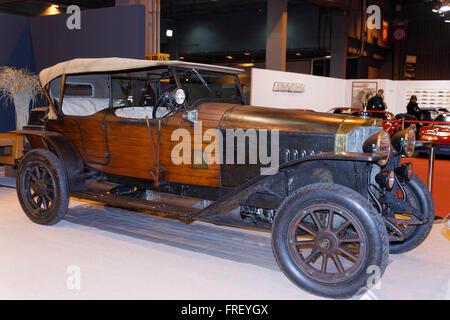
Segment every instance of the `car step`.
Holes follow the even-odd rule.
[[[72,198],[94,201],[101,202],[108,205],[121,207],[126,209],[150,211],[154,213],[159,213],[164,214],[188,221],[202,209],[189,206],[185,206],[157,201],[139,199],[126,196],[114,195],[105,193],[87,192],[79,192],[71,194]]]
[[[428,219],[420,220],[414,217],[410,217],[409,219],[402,219],[387,217],[386,219],[393,224],[400,225],[419,225],[424,224],[428,222]]]

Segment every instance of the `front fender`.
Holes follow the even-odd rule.
[[[349,187],[366,196],[367,188],[367,164],[372,163],[384,158],[385,154],[359,153],[346,152],[338,153],[329,152],[297,159],[283,164],[279,168],[275,168],[272,174],[257,176],[241,186],[228,193],[198,213],[196,217],[204,217],[230,211],[243,203],[256,193],[265,193],[270,194],[280,202],[293,191],[308,184],[325,182],[339,184]]]

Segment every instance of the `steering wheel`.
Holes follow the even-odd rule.
[[[161,105],[163,101],[164,101],[168,110],[167,114],[180,109],[173,105],[165,99],[171,91],[172,91],[178,88],[178,87],[179,86],[175,85],[170,87],[160,96],[156,102],[152,112],[152,119],[156,119],[157,110]],[[188,98],[188,91],[186,86],[182,85],[182,88],[186,95],[186,97],[185,102]]]

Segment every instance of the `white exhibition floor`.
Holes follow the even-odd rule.
[[[200,221],[187,225],[180,221],[83,202],[72,201],[66,218],[55,226],[41,226],[33,223],[25,216],[17,200],[15,189],[0,187],[0,299],[252,299],[320,299],[297,288],[278,270],[271,252],[269,233],[217,226]],[[381,288],[372,290],[376,298],[383,299],[450,299],[450,231],[441,224],[437,224],[424,244],[410,253],[390,257],[390,261],[381,283]],[[68,266],[79,266],[81,289],[68,290],[66,283],[71,274],[67,273]],[[1,177],[0,185],[9,179]]]

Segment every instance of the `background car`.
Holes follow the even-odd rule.
[[[450,113],[442,113],[435,118],[435,124],[428,124],[420,128],[419,135],[419,139],[425,141],[432,141],[437,153],[441,154],[450,155]]]
[[[421,111],[420,119],[416,119],[418,120],[431,121],[438,121],[437,119],[440,115],[450,113],[448,112],[450,111],[443,107],[424,107],[426,108],[421,108],[420,107]]]

